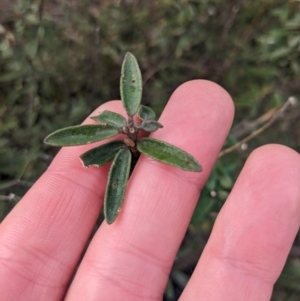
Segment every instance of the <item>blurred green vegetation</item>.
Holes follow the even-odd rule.
[[[0,221],[5,216],[48,166],[57,150],[43,145],[43,138],[57,128],[80,123],[94,108],[111,99],[119,99],[119,88],[120,67],[125,53],[130,50],[138,58],[145,83],[143,102],[160,114],[173,91],[182,83],[191,79],[204,78],[217,82],[229,92],[235,101],[236,115],[234,126],[225,147],[233,145],[252,132],[269,119],[260,116],[281,105],[292,95],[300,96],[300,1],[263,0],[259,1],[235,0],[229,2],[218,0],[174,0],[148,1],[144,0],[118,1],[57,1],[52,5],[44,5],[43,1],[22,0],[16,3],[12,12],[0,26]],[[176,300],[186,283],[208,238],[216,217],[248,155],[254,148],[267,143],[281,143],[300,151],[300,119],[299,106],[295,105],[284,112],[272,126],[239,149],[224,156],[218,161],[205,188],[173,268],[165,296],[166,301]],[[299,238],[297,238],[284,271],[276,285],[272,301],[300,300]]]

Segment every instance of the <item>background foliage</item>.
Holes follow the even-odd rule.
[[[215,81],[227,89],[234,99],[236,107],[236,117],[232,131],[228,138],[226,147],[234,144],[266,122],[278,107],[291,95],[300,96],[300,1],[263,0],[259,1],[241,0],[226,1],[216,0],[174,0],[148,1],[144,0],[94,1],[77,0],[69,1],[35,1],[23,0],[15,3],[13,9],[9,10],[0,26],[0,219],[2,219],[48,166],[57,150],[46,146],[42,142],[45,136],[58,128],[79,123],[98,105],[111,99],[119,99],[119,86],[120,68],[125,52],[130,51],[138,58],[145,83],[143,104],[151,106],[159,115],[173,91],[182,83],[191,79],[204,78]],[[251,150],[265,143],[282,143],[300,151],[300,121],[299,105],[293,105],[270,128],[237,150],[222,157],[217,163],[205,188],[173,268],[164,300],[176,300],[187,281],[208,238],[217,214],[231,189],[234,181]],[[287,264],[275,288],[272,300],[300,300],[300,242],[297,236]]]

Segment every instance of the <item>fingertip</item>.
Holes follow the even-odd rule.
[[[287,146],[279,144],[268,144],[259,147],[254,150],[251,154],[248,160],[263,161],[270,164],[274,164],[274,162],[277,162],[284,165],[284,164],[288,164],[292,163],[298,165],[300,165],[300,157],[299,153]]]
[[[222,122],[223,121],[227,122],[231,124],[234,116],[234,103],[231,97],[227,91],[222,87],[216,83],[208,80],[198,79],[186,82],[181,85],[176,89],[171,97],[170,102],[175,102],[179,99],[180,101],[187,99],[191,101],[184,103],[190,110],[194,110],[199,105],[205,109],[210,118],[215,117],[216,121]]]
[[[180,86],[175,90],[170,99],[159,120],[164,126],[163,130],[155,132],[152,137],[171,143],[185,150],[195,157],[200,162],[203,167],[204,173],[202,173],[203,178],[208,178],[210,170],[214,163],[227,136],[231,126],[234,114],[234,107],[233,102],[230,96],[222,87],[215,83],[207,80],[193,80],[185,83]]]
[[[290,186],[293,184],[293,181],[298,181],[300,174],[300,155],[294,150],[286,146],[277,144],[269,144],[260,147],[254,150],[249,157],[246,163],[246,166],[249,166],[249,170],[250,174],[256,173],[260,175],[259,177],[272,178],[273,183],[275,181],[283,183]],[[287,178],[289,180],[287,183]]]

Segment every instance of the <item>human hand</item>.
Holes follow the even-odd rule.
[[[124,204],[121,213],[114,224],[103,223],[93,238],[77,270],[77,266],[102,207],[108,169],[108,165],[98,168],[83,169],[78,157],[91,146],[63,148],[53,161],[49,168],[0,225],[0,301],[30,300],[55,301],[64,299],[68,301],[81,300],[89,301],[100,300],[144,301],[151,300],[161,300],[175,256],[186,231],[200,192],[206,181],[230,128],[233,116],[233,105],[229,95],[220,87],[210,82],[197,80],[186,83],[176,90],[165,109],[160,120],[164,126],[163,130],[155,132],[151,136],[173,144],[187,151],[197,158],[205,170],[201,173],[186,172],[171,166],[160,163],[142,155],[129,181]],[[254,151],[246,163],[229,197],[217,218],[213,231],[191,279],[181,297],[181,301],[210,300],[226,300],[261,301],[270,299],[273,285],[282,269],[299,227],[300,219],[300,155],[287,147],[276,145],[267,145]],[[114,101],[102,105],[100,110],[108,109],[123,114],[121,102]]]

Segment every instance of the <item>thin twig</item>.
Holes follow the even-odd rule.
[[[14,194],[12,193],[7,196],[3,195],[0,195],[0,201],[4,201],[9,202],[18,201],[20,198]]]
[[[146,72],[145,73],[143,76],[143,85],[156,73],[162,69],[166,67],[166,62],[167,61],[163,60],[160,62],[154,67],[150,69]]]
[[[19,185],[28,186],[32,186],[32,183],[27,181],[16,179],[9,181],[0,185],[0,190],[2,190],[8,188],[12,186]]]
[[[264,131],[270,126],[286,111],[288,107],[295,105],[295,98],[293,97],[289,97],[287,101],[274,112],[267,123],[266,123],[261,127],[253,132],[249,135],[237,143],[232,146],[221,151],[218,157],[219,158],[237,149],[243,144],[249,141],[260,134]]]
[[[31,183],[27,181],[21,180],[31,160],[27,158],[26,162],[23,167],[16,179],[9,181],[0,185],[0,190],[2,190],[8,188],[12,186],[19,185],[28,186],[32,186],[32,183]]]
[[[237,140],[247,135],[254,130],[260,125],[263,124],[269,120],[278,110],[281,106],[282,105],[280,105],[276,107],[271,109],[265,113],[263,115],[252,121],[249,121],[245,120],[241,122],[231,130],[231,136],[233,136]]]

